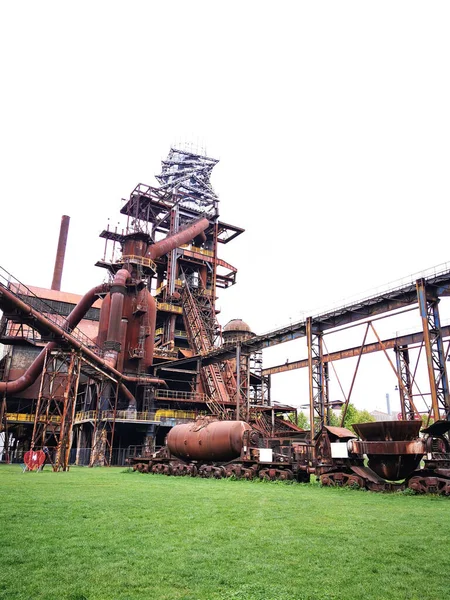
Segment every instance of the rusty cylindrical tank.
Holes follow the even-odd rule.
[[[235,459],[240,455],[243,445],[243,433],[252,428],[244,421],[210,421],[205,419],[190,423],[175,426],[169,433],[167,437],[167,445],[171,453],[182,460],[191,461],[216,462],[225,462]]]

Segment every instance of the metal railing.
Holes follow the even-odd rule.
[[[180,337],[187,338],[187,334],[186,331],[180,330],[175,329],[174,332],[174,336],[176,337]]]
[[[6,417],[7,421],[14,422],[35,422],[35,414],[29,413],[6,413]],[[56,415],[48,415],[50,416],[40,415],[38,421],[44,423],[61,423],[61,417]]]
[[[46,319],[64,330],[86,347],[92,350],[101,357],[103,355],[103,351],[96,343],[83,333],[78,327],[70,328],[66,323],[67,317],[59,313],[51,306],[33,292],[2,267],[0,267],[0,288],[3,287],[31,308],[43,315]]]
[[[214,252],[210,250],[205,249],[188,244],[186,244],[181,246],[181,248],[200,254],[210,257],[214,257]]]
[[[205,402],[208,400],[208,396],[204,393],[179,391],[162,389],[155,390],[155,399],[176,399],[198,401]]]
[[[158,310],[162,310],[178,314],[182,314],[182,307],[169,303],[156,301],[157,308]]]
[[[120,410],[115,412],[111,410],[96,412],[98,411],[83,411],[76,413],[74,422],[77,424],[83,422],[100,420],[101,421],[109,420],[124,421],[162,422],[175,421],[178,423],[195,420],[200,413],[193,411],[188,411],[159,409],[155,411],[140,411]]]
[[[116,263],[122,264],[128,262],[142,265],[152,269],[155,273],[157,268],[155,262],[151,259],[146,257],[135,255],[122,255],[120,259]]]
[[[155,292],[155,296],[157,296],[167,287],[167,283],[163,283],[160,287],[157,288]],[[175,282],[175,287],[183,288],[184,282],[180,279],[175,279],[174,284]]]
[[[306,318],[310,317],[314,319],[345,310],[357,304],[363,304],[379,296],[399,292],[412,286],[415,288],[417,279],[432,279],[437,277],[450,275],[450,262],[445,262],[425,270],[414,273],[397,280],[365,291],[361,293],[343,299],[341,303],[337,303],[312,310],[303,310],[297,313],[296,319],[287,325],[281,325],[270,330],[258,334],[258,337],[270,336],[284,329],[289,330],[296,327],[300,324],[306,323]]]

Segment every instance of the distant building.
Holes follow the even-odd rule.
[[[374,417],[375,421],[393,421],[398,420],[396,415],[391,414],[381,411],[377,410],[375,410],[369,413],[373,417]]]

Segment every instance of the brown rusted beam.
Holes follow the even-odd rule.
[[[422,331],[404,336],[383,340],[382,343],[386,349],[392,349],[399,345],[410,345],[422,343],[424,338]],[[262,369],[262,375],[270,375],[308,367],[308,358]],[[330,353],[323,356],[323,362],[335,361],[358,356],[360,352],[361,347],[359,346]],[[383,350],[383,346],[379,343],[375,342],[363,346],[362,354],[367,354]],[[450,326],[445,326],[441,328],[443,338],[450,337]]]

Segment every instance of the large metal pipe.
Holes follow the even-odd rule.
[[[116,274],[112,283],[110,292],[111,298],[111,303],[107,336],[105,344],[105,359],[111,367],[116,367],[118,354],[121,346],[121,325],[123,313],[124,298],[127,292],[126,283],[131,276],[128,270],[124,269],[120,269]]]
[[[156,316],[157,310],[156,305],[156,301],[147,288],[144,288],[140,293],[140,300],[147,306],[147,311],[143,316],[143,326],[148,327],[147,336],[145,340],[144,366],[146,368],[152,366],[153,362],[154,346],[155,338]]]
[[[109,293],[104,297],[100,311],[100,316],[99,321],[98,332],[96,342],[99,347],[103,347],[105,340],[106,342],[109,323],[111,303],[111,297]]]
[[[170,235],[150,246],[147,252],[147,256],[153,260],[155,260],[174,249],[179,247],[193,239],[206,230],[209,225],[209,221],[206,217],[201,219],[174,234]]]
[[[51,288],[53,290],[61,290],[61,284],[65,255],[70,219],[68,215],[62,215],[61,222],[60,231],[57,249],[52,283]]]
[[[9,395],[20,393],[34,383],[41,372],[44,364],[46,353],[49,353],[57,347],[56,342],[50,342],[46,346],[36,358],[23,375],[14,381],[8,382],[0,382],[0,393],[5,393]],[[68,316],[62,326],[64,330],[69,331],[76,327],[86,313],[96,300],[98,295],[107,293],[109,290],[109,284],[101,284],[88,291]],[[25,314],[38,313],[8,290],[2,287],[0,293]],[[48,320],[44,318],[47,323]]]
[[[6,288],[0,286],[0,293],[23,314],[32,316],[36,320],[65,341],[71,347],[82,352],[85,356],[119,380],[123,382],[168,386],[165,381],[157,378],[127,376],[122,374],[94,352],[67,332],[76,326],[93,303],[98,294],[106,293],[109,289],[109,284],[101,284],[88,292],[70,314],[62,326],[56,324],[21,300]],[[42,370],[44,364],[46,352],[50,352],[58,346],[58,342],[49,342],[22,377],[10,382],[0,382],[0,393],[11,395],[22,391],[34,383]],[[124,392],[130,400],[135,398],[124,385]],[[81,315],[80,305],[84,307],[84,313]]]

